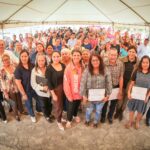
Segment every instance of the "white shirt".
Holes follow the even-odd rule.
[[[36,81],[36,76],[44,77],[44,78],[46,77],[42,74],[41,70],[38,69],[36,72],[35,68],[33,68],[31,74],[31,85],[33,89],[34,89],[37,94],[38,95],[42,97],[50,97],[50,92],[49,91],[46,93],[42,91],[43,89],[43,85],[42,87],[39,83],[38,85]]]
[[[75,46],[77,40],[75,39],[69,39],[68,42],[68,46],[72,47],[71,48]]]
[[[11,65],[12,64],[18,64],[19,62],[19,61],[18,57],[15,56],[13,52],[8,50],[4,50],[4,53],[2,55],[6,54],[10,56]],[[2,56],[0,56],[0,67],[1,69],[3,65],[2,60]]]
[[[145,55],[148,55],[150,58],[150,46],[149,45],[145,46],[144,44],[140,44],[142,45],[138,46],[137,51],[138,58],[142,59],[141,58]]]

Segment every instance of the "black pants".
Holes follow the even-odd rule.
[[[116,105],[118,100],[112,100],[110,103],[109,111],[107,116],[108,118],[112,118],[115,111]],[[103,107],[102,112],[102,118],[105,118],[106,116],[108,104],[108,102],[106,102]]]
[[[0,101],[3,101],[3,93],[0,89]]]
[[[68,102],[67,115],[67,120],[71,122],[74,115],[74,117],[76,117],[78,112],[79,107],[81,102],[81,100],[75,100],[71,102],[69,100]]]
[[[0,99],[0,119],[1,117],[4,122],[6,120],[6,116],[4,108],[2,104],[2,101]]]
[[[50,117],[52,111],[52,107],[51,98],[46,97],[42,97],[38,96],[38,99],[40,103],[41,109],[45,117]]]
[[[146,117],[147,120],[150,119],[150,106],[147,112]]]
[[[41,107],[41,106],[38,96],[35,92],[36,91],[31,91],[33,92],[32,95],[33,93],[33,98],[35,99],[36,105],[35,107],[37,108],[35,108],[37,112],[42,112]]]

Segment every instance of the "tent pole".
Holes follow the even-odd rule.
[[[100,9],[90,0],[87,1],[95,8],[102,14],[112,23],[114,22]]]
[[[142,17],[144,16],[142,16],[137,12],[130,6],[122,0],[119,1],[127,7],[133,12],[140,18],[146,23],[144,24],[149,24],[149,22],[144,18]]]
[[[1,25],[2,37],[4,40],[4,24],[2,22]]]
[[[150,24],[149,27],[149,35],[148,39],[150,40]]]
[[[2,22],[5,23],[12,17],[22,9],[34,0],[31,0],[29,1],[22,6],[12,14],[5,20]]]
[[[115,31],[114,22],[112,22],[112,26],[113,32]]]
[[[51,16],[57,11],[66,3],[69,1],[67,0],[64,1],[64,2],[60,4],[57,8],[46,17],[42,22],[43,23]]]

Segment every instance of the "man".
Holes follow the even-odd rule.
[[[71,49],[72,48],[75,46],[77,39],[75,37],[75,33],[73,33],[72,32],[71,37],[68,41],[68,45]]]
[[[120,53],[120,45],[118,44],[117,43],[116,39],[114,39],[111,45],[112,48],[116,48],[118,53],[119,55]]]
[[[13,47],[15,47],[15,44],[19,41],[16,39],[16,35],[14,33],[12,43],[13,43]]]
[[[53,45],[54,51],[61,51],[62,47],[61,43],[61,39],[59,38],[57,38],[55,42],[55,43],[54,47]]]
[[[5,50],[5,44],[4,40],[0,39],[0,69],[2,66],[2,58],[3,54],[8,54],[10,56],[11,62],[12,63],[16,65],[19,63],[19,59],[13,54],[14,53],[8,50]]]
[[[122,99],[123,80],[124,67],[122,62],[118,59],[118,54],[117,49],[113,48],[111,48],[109,53],[108,60],[109,61],[105,62],[105,66],[108,68],[111,73],[112,83],[113,88],[119,88],[118,99],[115,99],[110,102],[109,113],[108,111],[107,117],[110,124],[114,123],[113,122],[113,114],[114,114],[117,102]],[[106,119],[106,115],[107,111],[108,101],[104,104],[104,106],[102,110],[102,115],[101,122],[104,123]]]
[[[15,56],[19,58],[20,53],[22,50],[22,44],[19,42],[18,41],[15,45],[15,49],[14,52]]]
[[[138,58],[141,59],[144,55],[148,55],[150,58],[150,47],[148,46],[149,42],[149,40],[147,37],[144,41],[144,44],[142,44],[138,47],[137,52]]]
[[[137,56],[137,51],[135,46],[130,46],[127,51],[128,51],[128,56],[127,56],[123,58],[121,58],[121,60],[124,64],[124,73],[123,80],[124,78],[123,89],[123,98],[120,102],[119,100],[118,103],[115,116],[113,117],[117,118],[121,121],[123,118],[123,111],[125,110],[127,102],[127,94],[128,86],[130,82],[130,79],[133,73],[133,71],[135,71],[138,66],[139,62]]]

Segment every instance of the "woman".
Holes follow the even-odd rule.
[[[20,54],[20,59],[19,64],[16,69],[14,75],[15,73],[15,80],[18,88],[22,96],[22,100],[26,101],[25,102],[25,106],[27,107],[28,114],[30,115],[32,122],[34,122],[35,124],[36,120],[35,115],[33,109],[32,99],[34,96],[34,92],[32,88],[30,83],[31,71],[33,67],[33,66],[30,61],[29,56],[29,54],[27,50],[22,50]]]
[[[33,69],[31,73],[31,85],[32,87],[35,91],[38,96],[39,101],[41,105],[42,113],[43,111],[44,116],[48,122],[51,122],[50,117],[52,109],[52,106],[51,102],[50,93],[48,89],[48,83],[46,77],[45,79],[45,74],[47,66],[47,62],[46,57],[44,54],[37,54],[36,59],[35,67]]]
[[[61,50],[61,61],[66,67],[71,61],[71,50],[67,48],[65,48]],[[64,93],[63,104],[63,109],[65,113],[67,110],[67,103],[68,101]]]
[[[127,91],[129,86],[130,80],[132,75],[135,70],[136,69],[137,69],[139,62],[138,58],[137,57],[137,52],[136,47],[132,46],[131,45],[128,49],[128,56],[127,56],[123,58],[121,58],[121,60],[124,64],[124,68],[123,83],[123,99],[120,101],[118,101],[118,106],[117,104],[116,112],[114,116],[115,119],[118,118],[120,122],[123,118],[123,113],[126,107],[127,101],[128,100],[127,95]]]
[[[61,50],[61,55],[62,59],[61,57],[61,61],[66,67],[71,61],[71,50],[67,49],[69,48],[65,48]]]
[[[64,128],[62,124],[62,119],[63,103],[63,79],[64,71],[65,67],[64,64],[60,63],[61,59],[61,57],[60,52],[56,51],[55,50],[52,54],[52,62],[48,67],[46,71],[46,77],[48,80],[48,87],[51,93],[54,106],[55,112],[55,117],[57,120],[57,124],[60,130],[64,130]]]
[[[52,45],[47,45],[46,49],[46,53],[48,61],[48,64],[51,63],[52,55],[52,53],[54,50]]]
[[[139,124],[144,112],[145,112],[147,103],[148,102],[148,98],[145,99],[145,101],[138,99],[136,99],[132,98],[131,93],[131,91],[134,85],[135,86],[145,88],[149,89],[148,90],[148,92],[145,96],[149,97],[150,95],[149,88],[150,90],[150,58],[147,56],[143,56],[139,64],[137,71],[134,72],[132,76],[130,85],[129,86],[128,93],[129,103],[128,101],[129,115],[129,121],[126,125],[126,126],[124,127],[129,128],[133,125],[133,120],[135,112],[137,111],[136,121],[135,125],[135,129],[137,129],[139,128]]]
[[[95,115],[93,127],[97,127],[101,116],[101,112],[105,101],[108,101],[109,96],[111,93],[112,88],[111,77],[110,72],[104,68],[104,66],[102,58],[97,54],[92,54],[90,58],[88,68],[86,68],[82,76],[82,78],[80,88],[80,92],[83,97],[84,102],[86,102],[88,99],[88,90],[91,89],[105,89],[105,94],[103,99],[98,101],[90,102],[90,103],[86,110],[86,121],[85,123],[88,127],[90,123],[90,119],[92,111],[95,109]]]
[[[108,57],[111,46],[110,42],[108,41],[106,44],[105,49],[101,51],[101,54],[100,54],[103,59],[103,61],[107,61],[108,59]]]
[[[1,72],[1,80],[2,90],[5,98],[8,102],[12,108],[16,119],[18,121],[20,121],[19,112],[22,113],[23,113],[23,107],[21,99],[21,96],[18,90],[17,86],[15,82],[14,74],[15,68],[10,62],[10,56],[6,54],[5,53],[2,57],[3,66]]]
[[[64,75],[64,91],[66,96],[68,100],[67,117],[67,121],[68,119],[66,126],[67,128],[71,128],[71,123],[74,116],[75,121],[78,123],[80,122],[80,118],[77,115],[78,111],[81,101],[82,98],[79,92],[81,78],[82,72],[82,63],[81,61],[82,55],[81,51],[77,50],[73,50],[72,53],[72,62],[66,67]]]
[[[36,52],[32,53],[31,58],[30,56],[31,60],[31,63],[34,64],[35,64],[36,55],[40,53],[44,53],[44,45],[41,43],[37,43],[36,46]]]
[[[20,53],[22,50],[22,44],[20,42],[16,42],[15,46],[15,50],[13,52],[18,59],[20,54]]]

